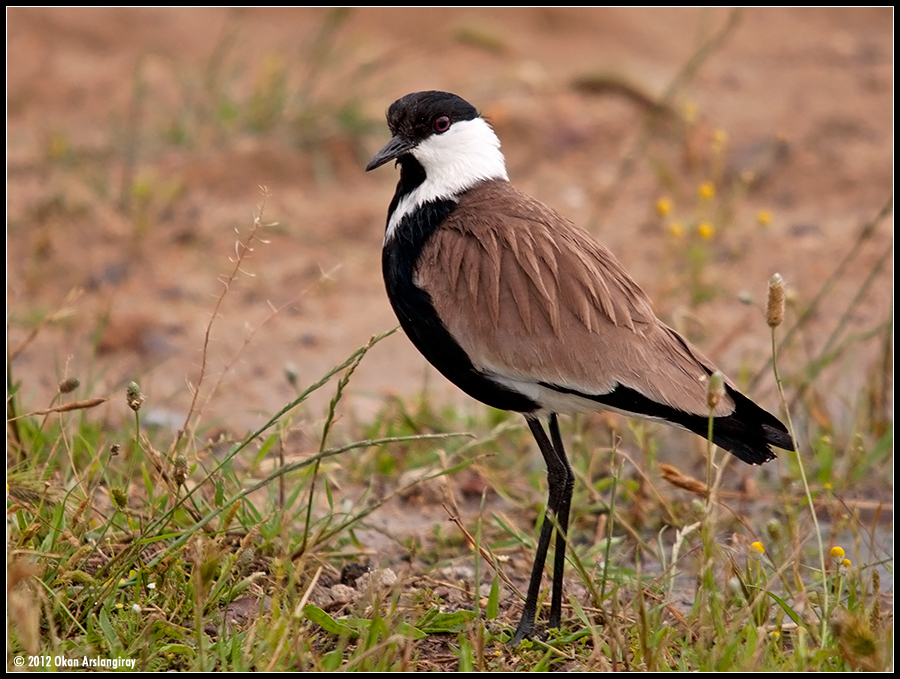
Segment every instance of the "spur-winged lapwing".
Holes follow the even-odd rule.
[[[367,172],[393,160],[400,166],[400,178],[388,211],[382,265],[388,296],[405,333],[429,362],[467,394],[493,407],[523,413],[548,467],[549,498],[522,617],[511,643],[515,645],[533,630],[543,569],[554,523],[558,526],[549,626],[560,626],[566,536],[574,479],[563,446],[556,414],[607,410],[660,421],[708,436],[707,382],[716,367],[684,338],[657,319],[648,298],[606,247],[561,215],[510,185],[498,137],[470,103],[451,93],[429,91],[410,94],[391,104],[386,116],[393,138],[369,161]],[[793,450],[793,442],[783,423],[748,399],[726,380],[724,396],[714,408],[713,442],[748,463],[760,464],[776,457],[770,446]],[[540,420],[548,419],[549,437]]]

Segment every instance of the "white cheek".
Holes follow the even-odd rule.
[[[435,192],[443,191],[447,194],[457,194],[478,182],[487,179],[508,179],[504,159],[497,136],[482,118],[457,122],[444,134],[434,135],[423,142],[411,152],[425,169],[427,177],[426,183],[434,184]]]

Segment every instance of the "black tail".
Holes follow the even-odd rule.
[[[795,449],[793,441],[787,429],[781,421],[736,390],[726,386],[728,394],[735,403],[735,411],[727,417],[715,417],[713,424],[713,441],[716,445],[729,451],[741,460],[750,464],[762,464],[776,457],[771,445],[790,451]],[[702,424],[692,418],[692,423],[683,422],[688,428],[705,438],[707,434],[707,420],[701,417]]]
[[[770,446],[774,446],[788,450],[794,450],[794,444],[786,427],[776,418],[739,392],[726,385],[727,392],[736,405],[732,415],[715,418],[713,424],[713,443],[729,451],[744,462],[751,464],[762,464],[777,457]],[[569,388],[542,382],[541,385],[563,393],[574,394],[592,400],[621,412],[667,421],[707,438],[709,421],[707,416],[694,415],[647,398],[635,390],[620,385],[607,394],[595,395],[586,394]]]

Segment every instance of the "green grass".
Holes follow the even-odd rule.
[[[809,354],[803,332],[845,281],[858,253],[893,208],[890,201],[860,231],[852,246],[810,299],[789,299],[785,321],[772,336],[787,411],[798,428],[799,456],[785,454],[756,474],[717,451],[714,460],[655,425],[599,416],[566,419],[563,432],[576,475],[563,628],[509,648],[545,507],[545,475],[522,418],[488,409],[455,409],[421,394],[388,399],[376,416],[361,422],[343,412],[346,393],[371,347],[392,334],[388,329],[309,384],[292,381],[296,394],[255,431],[219,436],[205,419],[206,405],[220,392],[206,368],[209,333],[202,347],[194,401],[178,430],[149,426],[141,418],[154,397],[138,398],[140,384],[107,396],[119,402],[120,420],[99,414],[95,380],[64,381],[50,404],[30,403],[30,385],[16,380],[11,359],[51,325],[65,322],[72,299],[57,309],[16,310],[10,322],[30,329],[8,360],[8,669],[47,667],[55,658],[129,660],[137,670],[276,671],[290,670],[421,671],[437,670],[834,671],[892,669],[892,582],[883,592],[881,578],[894,575],[887,508],[863,498],[891,492],[893,442],[888,379],[892,358],[892,313],[856,334],[848,331],[855,304],[870,293],[886,254],[841,309],[828,308],[835,323],[819,354]],[[367,80],[372,64],[359,65],[339,93],[318,87],[341,51],[333,49],[345,13],[335,9],[313,37],[300,84],[292,84],[284,55],[268,52],[243,88],[236,85],[243,64],[232,53],[234,33],[226,29],[202,76],[184,75],[178,110],[155,111],[136,68],[132,112],[116,123],[125,167],[121,187],[111,187],[61,130],[48,137],[46,162],[84,174],[99,200],[119,203],[131,220],[135,249],[187,187],[138,168],[155,146],[207,150],[229,135],[284,135],[327,159],[324,141],[338,137],[358,146],[372,125],[350,93]],[[730,238],[764,237],[766,222],[747,208],[748,183],[726,179],[717,146],[689,173],[672,162],[692,133],[689,115],[663,135],[659,116],[674,115],[677,93],[734,27],[734,14],[722,30],[703,44],[655,106],[611,193],[640,160],[656,175],[670,208],[656,208],[659,228],[670,232],[664,259],[674,264],[673,289],[697,309],[716,297],[715,262],[740,263]],[[865,391],[844,396],[852,417],[838,418],[821,407],[818,380],[827,369],[853,367],[857,348],[879,345],[883,360],[864,377]],[[262,211],[239,241],[225,289],[211,307],[210,329],[264,230]],[[61,190],[28,217],[39,223],[90,218],[88,207]],[[339,587],[341,569],[352,563],[369,563],[374,584]],[[740,383],[749,391],[775,380],[771,365],[752,365]],[[459,28],[455,38],[500,54],[493,37]],[[312,394],[329,393],[328,407],[308,418]],[[39,264],[49,236],[34,241],[34,277],[44,275]],[[403,519],[421,514],[431,523],[411,531]],[[394,528],[385,530],[375,518],[393,515]],[[767,276],[746,283],[764,290]]]

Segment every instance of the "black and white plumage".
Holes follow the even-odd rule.
[[[493,407],[523,413],[548,466],[549,510],[559,527],[549,625],[560,626],[566,531],[574,481],[560,435],[556,414],[607,410],[669,423],[706,437],[708,424],[707,382],[716,367],[685,339],[656,318],[649,299],[607,248],[556,212],[511,186],[497,136],[473,106],[454,94],[431,91],[410,94],[391,104],[386,117],[393,138],[369,162],[367,172],[395,159],[401,175],[389,209],[383,249],[383,272],[389,299],[406,334],[428,361],[467,394]],[[714,410],[713,442],[750,464],[760,464],[776,457],[770,446],[793,450],[793,442],[782,422],[746,398],[726,379],[726,393]],[[544,563],[554,524],[544,520],[523,614],[512,641],[516,644],[532,632]],[[548,419],[550,437],[540,422]]]

